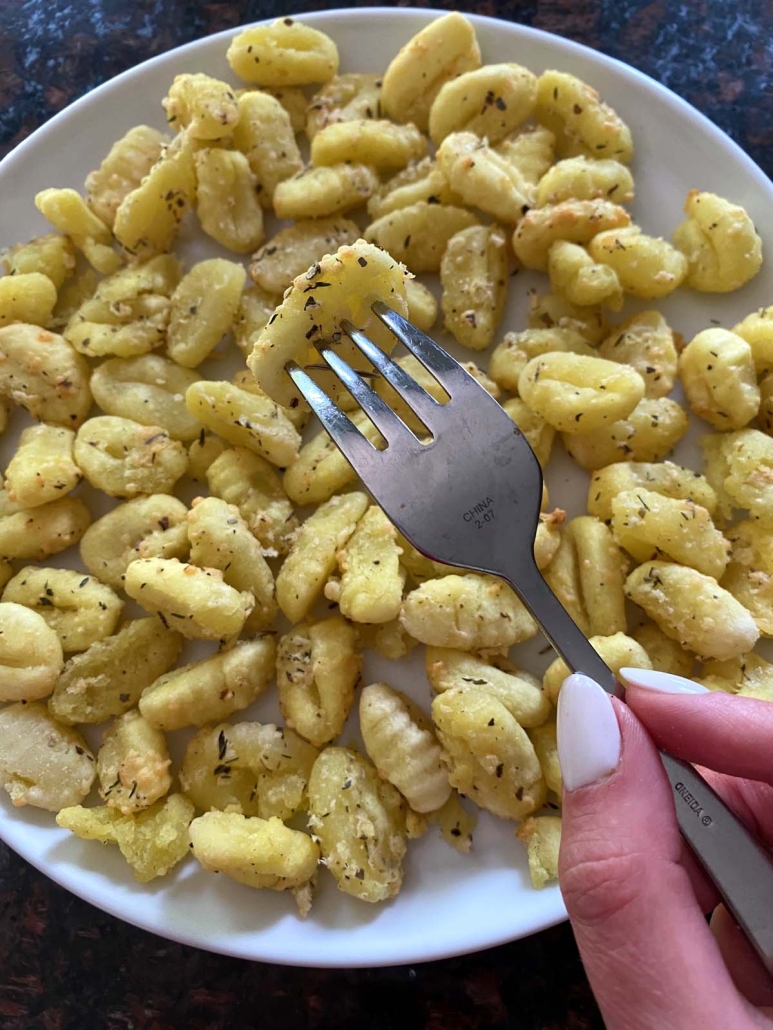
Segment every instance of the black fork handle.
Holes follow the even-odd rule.
[[[660,751],[660,755],[672,789],[677,820],[682,835],[717,888],[727,907],[744,931],[769,972],[773,975],[773,857],[754,837],[692,765]],[[541,627],[552,645],[572,671],[583,673],[598,682],[606,691],[619,698],[624,696],[624,691],[614,674],[603,661],[547,584],[534,563],[521,569],[512,577],[503,575]]]

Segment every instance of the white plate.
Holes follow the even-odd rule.
[[[431,960],[481,949],[533,933],[562,920],[566,915],[557,887],[537,892],[530,887],[523,848],[512,836],[512,826],[484,815],[476,832],[474,854],[463,858],[441,842],[434,831],[410,847],[403,890],[394,903],[374,908],[339,893],[326,873],[310,917],[302,922],[294,913],[291,898],[268,892],[254,892],[222,877],[205,874],[191,860],[152,885],[139,886],[116,849],[78,840],[55,826],[51,814],[31,809],[13,810],[4,796],[0,806],[0,838],[57,883],[107,912],[170,939],[243,958],[316,966],[371,966]],[[773,203],[772,183],[730,139],[682,100],[640,73],[584,47],[532,29],[472,15],[485,62],[518,61],[538,72],[551,66],[576,74],[595,86],[631,126],[637,150],[635,217],[650,233],[668,235],[682,217],[683,198],[691,187],[715,191],[745,206],[759,226]],[[233,80],[224,56],[232,30],[174,50],[125,73],[81,99],[36,132],[0,165],[0,194],[3,198],[2,246],[47,230],[31,201],[36,191],[51,185],[81,188],[87,172],[97,165],[117,137],[140,121],[165,128],[160,102],[176,73],[198,71]],[[439,12],[392,8],[311,13],[303,18],[331,35],[339,45],[342,71],[382,71],[401,45]],[[682,291],[658,306],[686,339],[715,320],[727,327],[773,298],[772,279],[767,269],[745,289],[729,296],[695,295]],[[552,500],[575,514],[583,510],[587,479],[558,457],[549,475]],[[366,675],[387,678],[427,706],[429,690],[418,658],[407,667],[369,658]],[[545,277],[520,275],[511,281],[511,298],[504,328],[522,328],[530,285],[545,290]],[[188,262],[218,250],[210,242],[192,236],[183,251]],[[539,641],[517,651],[522,664],[539,672],[548,659],[538,657]],[[275,701],[265,699],[248,714],[264,720],[279,719]],[[689,443],[676,456],[695,456]]]

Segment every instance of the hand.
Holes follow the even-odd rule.
[[[558,711],[558,745],[564,785],[563,826],[560,859],[560,884],[587,974],[609,1030],[772,1030],[773,982],[678,833],[671,789],[655,747],[714,771],[701,770],[712,785],[759,839],[773,849],[773,703],[709,692],[699,685],[672,675],[629,669],[620,674],[627,680],[626,705],[606,694],[595,682],[580,674],[568,677],[561,690]],[[703,914],[714,910],[710,929]]]

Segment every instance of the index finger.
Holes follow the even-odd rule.
[[[737,777],[761,781],[773,785],[773,703],[764,700],[734,696],[720,691],[700,693],[662,693],[662,675],[647,670],[621,669],[620,676],[627,684],[625,701],[644,724],[657,745],[663,750],[691,762]],[[647,687],[656,674],[661,685],[660,690]],[[695,691],[697,685],[686,679],[685,684]],[[682,677],[668,676],[669,681],[681,681]]]

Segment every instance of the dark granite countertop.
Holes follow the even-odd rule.
[[[377,1030],[478,1030],[505,1026],[534,1030],[585,1030],[601,1026],[568,926],[558,927],[530,939],[469,957],[421,966],[369,971],[321,971],[289,969],[225,958],[167,942],[115,920],[63,891],[0,843],[0,1026],[7,1030],[176,1030],[245,1030],[254,1026],[317,1030],[368,1027]],[[674,89],[728,132],[769,174],[773,173],[773,9],[770,0],[498,0],[459,4],[462,9],[509,18],[572,38],[626,61]],[[307,4],[249,0],[0,0],[0,157],[65,105],[111,76],[151,56],[198,37],[256,19],[344,5],[316,0]]]

